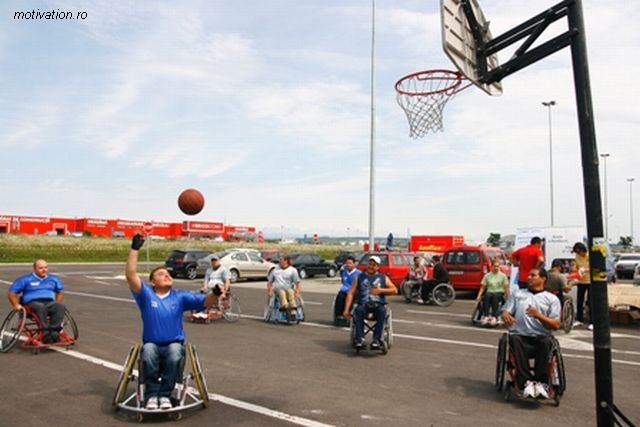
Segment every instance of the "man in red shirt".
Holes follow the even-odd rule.
[[[542,242],[541,238],[536,236],[531,239],[530,244],[511,253],[509,258],[512,263],[519,268],[518,277],[518,285],[520,289],[527,289],[528,285],[527,280],[531,269],[540,267],[544,262],[544,254],[541,249],[542,246]]]

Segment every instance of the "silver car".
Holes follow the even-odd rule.
[[[251,250],[247,251],[244,250],[240,251],[234,250],[215,253],[205,257],[198,261],[198,270],[201,275],[205,274],[207,268],[211,267],[211,259],[213,255],[217,255],[220,259],[221,264],[230,270],[232,283],[240,279],[265,279],[276,265],[263,259],[258,251]]]
[[[621,279],[624,278],[632,279],[636,270],[636,266],[640,263],[640,254],[635,253],[633,254],[621,254],[618,260],[615,265],[615,269],[617,277]]]

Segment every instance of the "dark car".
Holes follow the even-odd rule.
[[[338,253],[334,259],[334,262],[339,270],[342,268],[346,261],[347,257],[351,256],[355,258],[356,264],[357,264],[359,260],[364,254],[364,252],[360,251],[342,251]]]
[[[196,279],[198,275],[198,261],[203,258],[211,254],[211,252],[198,249],[180,249],[172,251],[165,261],[165,267],[174,278],[180,275],[192,280]]]
[[[338,269],[335,263],[326,261],[317,254],[309,253],[295,253],[290,254],[291,264],[297,269],[301,279],[318,275],[325,275],[328,277],[334,277],[337,273]]]

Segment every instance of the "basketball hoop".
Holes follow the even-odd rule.
[[[395,88],[397,92],[397,102],[405,112],[410,126],[410,136],[415,139],[422,137],[430,131],[443,131],[443,111],[446,104],[451,99],[459,92],[467,88],[470,84],[461,87],[463,78],[461,72],[439,69],[423,71],[405,76],[396,83]]]

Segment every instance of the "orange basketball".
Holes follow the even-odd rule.
[[[178,205],[181,211],[187,215],[195,215],[201,212],[204,207],[205,201],[203,196],[198,190],[194,189],[185,189],[180,195],[178,199]]]

